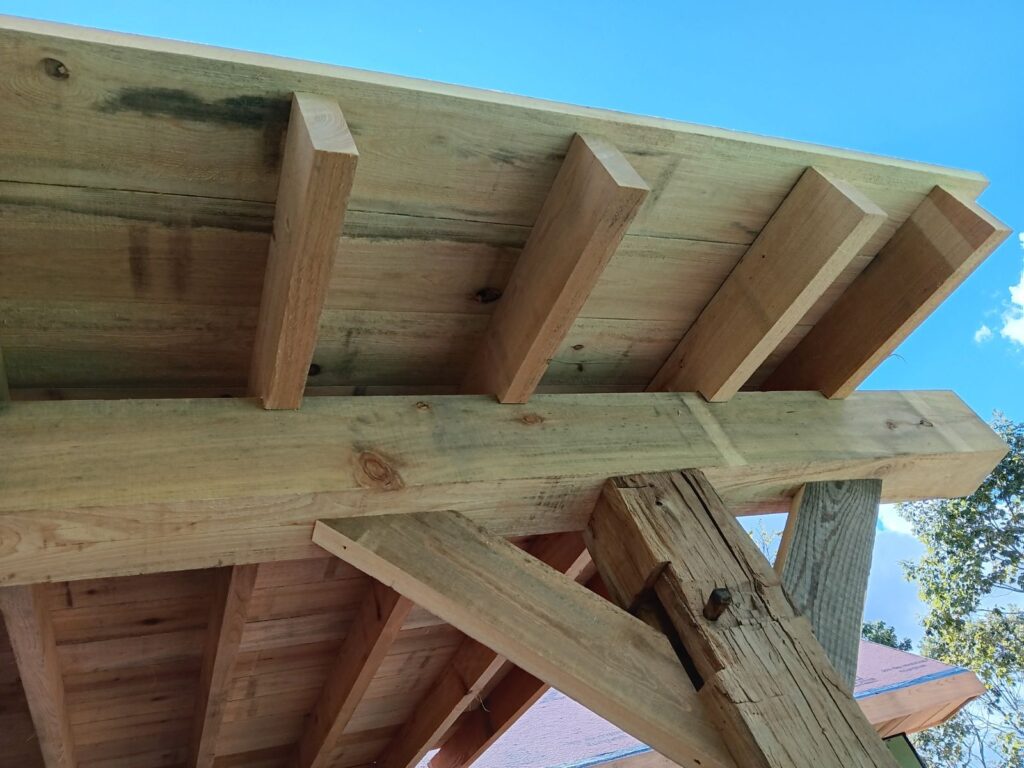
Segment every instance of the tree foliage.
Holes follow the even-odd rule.
[[[900,508],[925,546],[925,554],[916,562],[903,564],[908,576],[917,582],[928,612],[924,619],[923,653],[940,661],[973,669],[987,686],[988,693],[944,725],[924,732],[914,739],[918,747],[935,765],[968,765],[1024,768],[1024,553],[1024,424],[997,417],[993,426],[1011,448],[1007,455],[975,493],[966,498],[905,504]]]
[[[911,640],[907,638],[901,639],[898,636],[894,627],[881,620],[863,623],[862,628],[862,637],[867,640],[901,650],[906,651],[910,651],[912,646]]]

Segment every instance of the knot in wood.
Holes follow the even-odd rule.
[[[540,414],[534,413],[526,413],[521,416],[520,420],[523,424],[532,425],[540,424],[544,422],[544,418]]]
[[[53,79],[62,80],[67,80],[70,76],[70,72],[64,63],[54,58],[47,57],[42,60],[43,67],[47,75]]]
[[[431,407],[429,403],[422,401],[417,401],[416,406],[417,410],[425,412],[431,410]]]
[[[356,480],[364,488],[376,488],[384,490],[396,490],[404,487],[404,483],[398,472],[384,456],[372,451],[363,451],[357,457]]]
[[[731,593],[728,588],[715,588],[712,591],[704,607],[703,612],[704,617],[711,621],[717,621],[720,617],[731,604],[732,600]]]
[[[481,304],[487,304],[492,303],[498,300],[502,297],[503,293],[500,289],[492,287],[483,287],[474,294],[474,299]]]

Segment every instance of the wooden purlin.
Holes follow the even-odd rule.
[[[810,480],[880,477],[886,502],[971,492],[1004,454],[1007,446],[955,396],[947,393],[863,393],[842,401],[829,401],[814,393],[741,393],[727,403],[709,404],[693,394],[536,395],[527,406],[502,406],[485,397],[310,398],[299,412],[261,411],[253,402],[227,399],[14,403],[0,412],[0,439],[8,452],[0,467],[0,528],[11,543],[0,556],[0,578],[9,584],[162,571],[308,557],[316,552],[307,539],[314,521],[326,513],[340,517],[386,511],[459,510],[506,537],[583,529],[603,479],[622,472],[667,471],[680,466],[701,466],[738,512],[784,508],[795,489]]]

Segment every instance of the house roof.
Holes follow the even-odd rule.
[[[983,693],[985,689],[973,672],[918,655],[862,640],[858,660],[858,673],[854,695],[868,719],[883,737],[923,730],[945,721],[969,701]],[[641,767],[650,750],[645,745],[555,690],[547,692],[476,764],[476,768],[590,768],[594,766]]]

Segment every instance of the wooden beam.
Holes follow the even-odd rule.
[[[467,636],[452,660],[417,706],[413,714],[375,763],[378,768],[414,768],[431,748],[435,747],[463,713],[482,696],[485,688],[503,673],[510,673],[509,662],[502,656]],[[579,533],[566,533],[542,538],[529,552],[538,560],[576,580],[586,579],[593,571],[591,558]]]
[[[831,398],[846,398],[1012,231],[968,198],[936,186],[869,265],[763,384],[765,390],[817,390]]]
[[[690,665],[709,717],[718,724],[737,765],[785,768],[848,768],[852,766],[894,766],[892,758],[838,677],[812,633],[808,622],[795,614],[773,570],[699,470],[617,478],[607,482],[587,532],[589,549],[615,602],[630,607],[643,600],[654,600],[664,613]]]
[[[195,768],[212,768],[216,754],[217,741],[246,621],[247,609],[254,587],[258,565],[242,565],[223,568],[217,573],[215,587],[207,629],[207,638],[200,675],[199,699],[194,721],[190,763]]]
[[[710,401],[723,401],[733,397],[886,221],[888,215],[855,187],[811,168],[807,169],[649,385],[648,391],[698,391]]]
[[[269,250],[250,376],[250,390],[268,408],[299,408],[315,346],[318,325],[339,240],[358,159],[356,147],[338,103],[334,99],[296,92],[293,97],[277,195],[273,234]]]
[[[3,357],[3,351],[0,347],[0,407],[11,399],[9,384]]]
[[[480,707],[465,714],[430,761],[430,768],[463,768],[472,764],[514,725],[552,686],[515,666],[480,703]],[[602,594],[597,588],[600,580],[594,573],[594,563],[585,547],[583,555],[565,572],[568,577],[586,585],[588,589]]]
[[[317,551],[308,538],[317,517],[455,509],[507,537],[584,529],[604,479],[613,475],[701,466],[736,512],[788,509],[791,496],[804,482],[858,477],[883,479],[883,501],[969,494],[1007,451],[1000,439],[952,393],[876,393],[831,402],[815,393],[741,393],[725,404],[708,404],[697,394],[537,395],[529,406],[501,406],[482,396],[310,398],[299,412],[262,411],[251,401],[225,399],[122,401],[13,402],[1,411],[0,514],[0,583],[27,583],[132,574],[309,557]]]
[[[299,743],[298,750],[297,768],[325,768],[331,764],[334,748],[399,632],[412,607],[412,603],[378,581],[374,580],[344,641]]]
[[[797,612],[807,617],[817,638],[848,690],[852,692],[856,677],[865,599],[872,557],[881,488],[879,479],[808,483],[795,495],[774,567]]]
[[[71,725],[66,711],[64,689],[59,659],[48,607],[47,587],[43,585],[27,585],[0,589],[0,606],[37,737],[44,764],[48,768],[74,768],[77,764]]]
[[[414,602],[461,630],[669,757],[691,765],[698,759],[704,767],[733,765],[714,725],[705,715],[690,682],[665,636],[507,542],[452,511],[407,515],[388,515],[317,522],[313,541],[373,577],[387,581]]]
[[[484,705],[465,714],[429,764],[430,768],[467,768],[483,755],[493,744],[549,690],[550,685],[516,666],[496,686],[487,697]]]
[[[462,391],[466,393],[496,394],[501,402],[523,403],[529,399],[558,348],[647,195],[650,189],[616,147],[602,140],[574,135],[569,150],[515,267],[502,299],[488,326],[485,337],[464,378]]]

